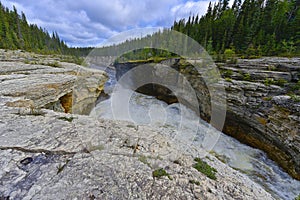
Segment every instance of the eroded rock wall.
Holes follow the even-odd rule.
[[[238,64],[218,64],[218,68],[223,78],[217,83],[223,85],[226,91],[226,101],[227,107],[225,125],[224,123],[223,132],[236,138],[245,143],[263,150],[290,174],[295,178],[300,179],[300,106],[299,99],[300,92],[298,87],[300,87],[300,58],[263,58],[251,60],[239,60]],[[183,96],[181,102],[194,110],[199,111],[199,116],[210,123],[211,117],[211,103],[210,92],[201,74],[190,64],[173,59],[164,62],[174,69],[182,73],[193,87],[198,99],[199,108],[193,108],[195,104],[190,102],[188,96]],[[117,72],[117,78],[119,78],[125,73],[135,67],[140,65],[140,63],[121,63],[115,65]],[[156,70],[158,75],[168,77],[168,74],[164,73],[160,70]],[[175,84],[182,85],[183,81],[179,78]],[[164,95],[168,96],[171,94],[167,93]]]
[[[269,156],[283,167],[289,174],[300,180],[300,102],[296,99],[299,92],[299,90],[292,91],[291,88],[298,84],[300,72],[300,59],[276,58],[264,58],[266,59],[246,60],[241,60],[239,64],[235,65],[224,65],[219,68],[224,72],[229,72],[224,83],[227,93],[228,110],[224,128],[224,132],[250,145],[261,149],[268,153]]]
[[[23,62],[19,62],[6,59],[6,61],[0,62],[0,96],[16,97],[15,102],[16,100],[15,106],[21,106],[20,101],[24,101],[31,100],[31,103],[24,103],[23,107],[34,109],[47,108],[62,112],[84,114],[88,114],[91,110],[102,90],[107,79],[107,75],[103,72],[82,67],[75,64],[60,62],[56,61],[56,66],[33,64],[26,64]],[[12,102],[8,105],[14,105]]]

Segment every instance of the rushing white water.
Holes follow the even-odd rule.
[[[277,199],[292,200],[300,193],[300,182],[292,178],[279,167],[276,163],[269,159],[265,153],[260,150],[250,147],[220,132],[213,128],[207,123],[200,119],[190,110],[184,106],[177,103],[169,105],[164,102],[157,100],[156,98],[131,91],[132,95],[129,104],[130,119],[122,119],[132,121],[137,124],[154,126],[159,129],[164,129],[163,133],[169,133],[170,138],[175,137],[183,143],[206,149],[205,144],[206,136],[209,135],[218,139],[213,149],[207,149],[218,158],[232,167],[240,171],[248,176],[253,180],[261,185]],[[97,118],[118,119],[111,109],[112,103],[111,98],[99,103],[93,110],[90,115]],[[116,82],[114,78],[114,73],[113,70],[108,72],[110,79],[107,83],[104,91],[112,96],[113,88]]]

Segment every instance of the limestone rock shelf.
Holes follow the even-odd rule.
[[[217,170],[217,180],[212,180],[192,167],[195,162],[187,150],[165,136],[154,128],[142,126],[137,127],[127,122],[104,120],[98,120],[85,115],[71,114],[66,112],[87,113],[101,91],[107,78],[103,72],[85,69],[76,65],[61,62],[55,63],[55,67],[49,65],[27,64],[20,62],[20,56],[30,56],[27,54],[13,54],[13,56],[3,55],[0,64],[0,185],[0,199],[148,199],[158,199],[162,198],[179,199],[274,199],[262,187],[252,181],[247,177],[224,164],[213,156],[208,154],[204,160]],[[153,178],[153,171],[162,167],[171,177]]]
[[[103,89],[105,83],[107,79],[107,75],[103,72],[87,68],[74,64],[52,60],[47,61],[43,60],[44,64],[26,64],[23,62],[16,61],[10,57],[7,58],[0,63],[0,96],[16,97],[6,105],[24,107],[33,109],[48,108],[63,112],[83,114],[89,114],[89,113]]]

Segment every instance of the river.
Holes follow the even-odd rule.
[[[151,96],[147,96],[139,93],[133,92],[129,104],[129,110],[131,115],[131,119],[120,118],[120,120],[128,120],[133,121],[138,125],[150,125],[171,133],[179,129],[184,131],[185,135],[196,135],[190,142],[193,146],[197,146],[201,147],[203,138],[208,131],[214,131],[215,135],[219,135],[218,141],[210,151],[209,153],[214,154],[217,158],[226,163],[231,167],[247,175],[248,177],[262,186],[277,199],[292,200],[300,193],[300,181],[295,180],[284,171],[262,151],[248,146],[239,142],[235,139],[224,134],[212,128],[209,124],[195,116],[194,112],[179,103],[169,105]],[[97,118],[115,119],[119,119],[118,116],[114,115],[111,108],[112,103],[110,98],[98,102],[90,115]],[[112,68],[105,68],[110,78],[105,87],[105,93],[111,96],[116,83],[115,72]],[[183,112],[188,114],[184,117],[188,119],[182,121],[182,114]]]

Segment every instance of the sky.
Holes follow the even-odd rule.
[[[36,24],[50,32],[56,31],[62,40],[66,42],[68,46],[76,47],[99,46],[109,38],[122,32],[138,28],[155,27],[161,27],[170,28],[175,20],[186,18],[191,14],[197,14],[201,15],[205,14],[210,0],[193,1],[189,0],[0,0],[3,5],[12,9],[13,5],[16,7],[19,13],[24,12],[29,23]]]

